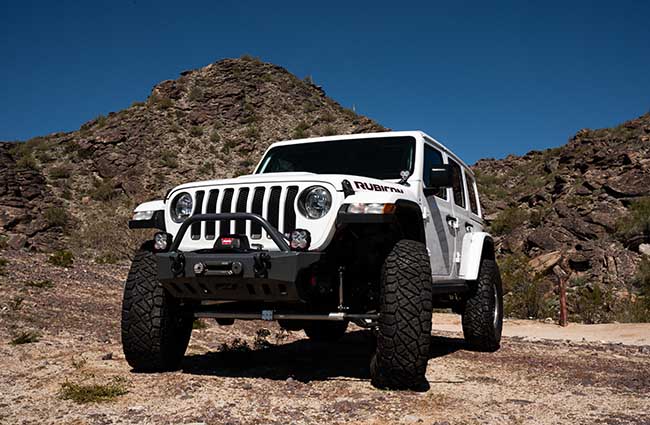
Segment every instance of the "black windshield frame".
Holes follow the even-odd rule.
[[[285,172],[309,172],[317,174],[340,174],[355,175],[385,180],[400,179],[400,171],[408,171],[412,176],[416,155],[416,139],[411,136],[392,136],[390,137],[356,138],[302,143],[277,146],[269,150],[261,162],[256,174],[265,174]]]

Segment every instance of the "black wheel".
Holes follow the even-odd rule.
[[[345,333],[348,326],[348,321],[304,321],[304,330],[306,335],[312,340],[319,342],[333,342],[339,340]]]
[[[499,270],[495,261],[490,259],[482,259],[480,266],[478,278],[471,289],[468,297],[465,302],[462,318],[462,324],[464,336],[471,349],[478,351],[493,352],[499,348],[502,331],[503,319],[503,300],[502,285]]]
[[[377,347],[370,366],[372,384],[379,388],[420,390],[427,387],[425,375],[429,354],[432,312],[432,284],[429,259],[424,244],[410,240],[401,240],[393,248],[385,260],[381,273],[380,292],[380,314],[377,338]]]
[[[191,314],[180,310],[178,301],[168,294],[157,279],[157,267],[154,255],[143,247],[137,252],[131,265],[125,286],[123,298],[121,330],[123,350],[128,363],[135,371],[165,371],[178,369],[182,360],[191,335],[193,318]]]

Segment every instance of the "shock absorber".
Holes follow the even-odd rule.
[[[344,277],[345,267],[343,266],[338,267],[339,286],[338,290],[339,294],[339,302],[338,311],[342,312],[346,311],[350,308],[344,305]]]

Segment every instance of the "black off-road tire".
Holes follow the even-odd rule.
[[[348,321],[304,321],[304,329],[305,333],[311,340],[319,342],[334,342],[340,339],[346,332],[348,325]]]
[[[499,349],[502,331],[503,319],[503,300],[502,285],[499,270],[495,261],[491,259],[483,259],[481,262],[477,281],[471,285],[469,295],[465,302],[462,318],[462,325],[464,337],[470,348],[476,351],[493,352]]]
[[[157,267],[154,255],[143,247],[136,254],[132,262],[125,286],[123,298],[121,330],[123,350],[128,364],[136,371],[151,372],[177,370],[180,366],[191,335],[193,319],[191,313],[183,312],[179,307],[179,302],[168,294],[157,279]]]
[[[376,352],[371,361],[370,369],[372,384],[379,388],[406,390],[420,390],[428,387],[425,375],[429,354],[432,314],[432,282],[429,258],[424,244],[410,240],[401,240],[393,248],[385,260],[381,273],[380,292],[380,315],[378,327]]]

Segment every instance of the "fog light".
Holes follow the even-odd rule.
[[[290,237],[290,243],[291,249],[299,251],[304,251],[308,249],[310,245],[311,241],[311,237],[309,231],[302,229],[297,229],[292,231]]]
[[[163,232],[159,232],[154,235],[154,251],[159,252],[163,252],[167,250],[171,246],[172,238],[170,234]]]
[[[193,270],[196,275],[200,275],[204,273],[206,269],[205,265],[201,262],[199,262],[195,264],[194,263]]]

